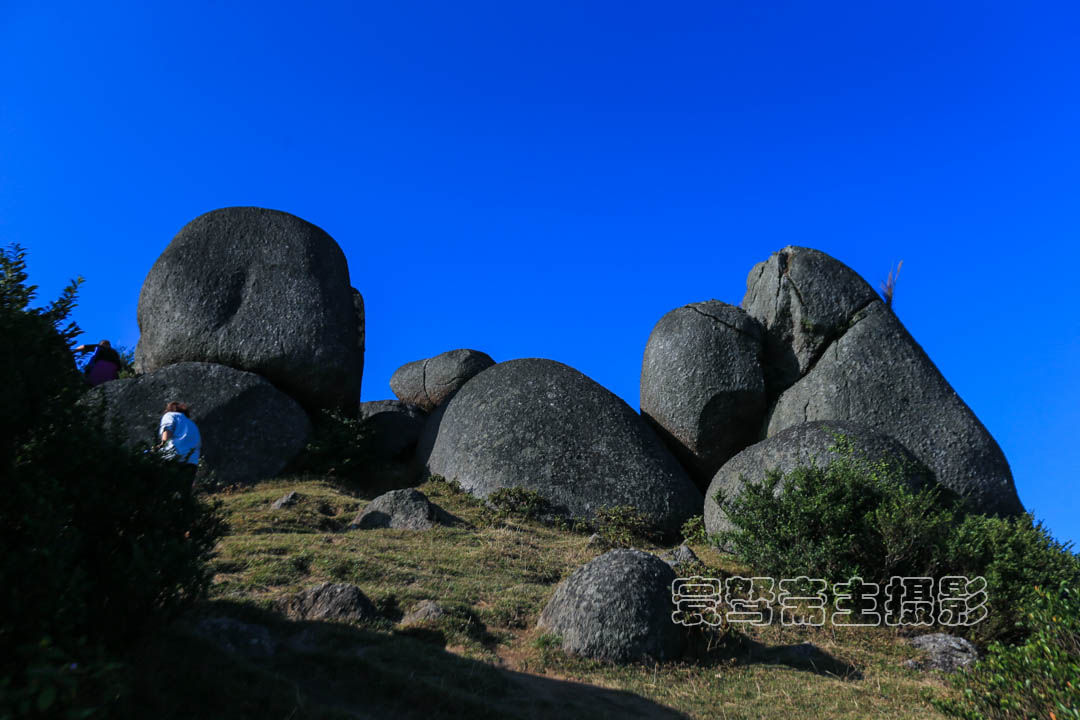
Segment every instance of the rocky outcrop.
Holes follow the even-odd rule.
[[[764,375],[759,359],[763,351],[763,331],[760,324],[739,308],[715,300],[683,306],[664,315],[654,328],[646,346],[642,368],[640,393],[641,411],[703,491],[723,463],[742,448],[757,440],[762,428],[768,402]]]
[[[384,528],[418,530],[424,530],[432,528],[439,524],[447,524],[449,517],[443,510],[429,501],[426,496],[414,489],[399,489],[382,494],[371,501],[356,517],[350,525],[350,529],[371,529]]]
[[[927,669],[950,673],[974,663],[979,657],[977,648],[964,638],[943,633],[932,633],[913,638],[909,641],[911,645],[925,653],[921,660],[910,660],[905,664],[912,669]]]
[[[577,570],[560,584],[540,615],[538,626],[545,631],[559,636],[564,651],[591,658],[616,662],[647,660],[661,661],[675,658],[683,651],[684,639],[679,626],[671,621],[671,587],[677,576],[669,565],[655,556],[634,549],[616,549],[599,556]]]
[[[704,518],[706,530],[710,535],[732,528],[716,499],[719,492],[729,501],[738,496],[746,484],[761,482],[771,470],[786,475],[799,467],[826,466],[834,459],[844,456],[844,448],[849,448],[854,458],[873,464],[887,462],[898,470],[898,476],[913,489],[934,485],[933,473],[898,441],[886,435],[853,423],[829,421],[819,421],[795,426],[745,449],[730,460],[717,472],[706,493]]]
[[[353,585],[341,583],[323,583],[307,589],[289,599],[283,608],[289,617],[306,620],[362,621],[376,619],[379,615],[375,607],[359,588]]]
[[[402,401],[419,407],[429,413],[449,398],[472,377],[495,364],[491,357],[480,351],[468,349],[458,349],[443,353],[434,357],[410,362],[395,371],[390,380],[390,386],[396,396]]]
[[[260,374],[309,409],[340,408],[352,413],[359,398],[363,365],[363,304],[358,292],[350,287],[346,259],[337,243],[320,228],[288,213],[253,207],[234,207],[211,211],[191,221],[174,237],[148,273],[139,296],[138,319],[141,334],[136,350],[136,370],[146,373],[183,361],[211,362]]]
[[[101,408],[103,421],[131,445],[156,444],[159,422],[168,401],[189,403],[191,416],[201,432],[202,448],[199,475],[226,484],[251,482],[275,476],[304,448],[311,428],[307,416],[299,405],[260,376],[211,363],[184,362],[132,378],[108,382],[89,390],[81,402],[92,411]]]
[[[804,248],[786,247],[750,272],[744,308],[767,328],[766,364],[771,392],[778,397],[771,412],[766,433],[770,437],[790,427],[810,421],[850,421],[896,438],[930,469],[943,486],[969,498],[973,507],[981,512],[1010,515],[1022,512],[1009,466],[998,444],[892,312],[853,271],[824,253]]]
[[[417,451],[430,472],[458,482],[468,491],[483,498],[499,488],[521,487],[535,491],[550,503],[588,521],[599,508],[630,505],[661,531],[676,532],[687,518],[700,512],[702,497],[685,473],[647,425],[626,403],[581,373],[554,360],[524,359],[500,363],[474,377],[444,406],[431,415]]]

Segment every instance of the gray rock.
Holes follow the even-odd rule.
[[[298,503],[300,499],[299,493],[295,491],[290,491],[277,500],[271,505],[271,509],[278,510],[288,507],[290,507]]]
[[[191,417],[199,428],[202,442],[199,477],[212,476],[216,481],[226,483],[245,483],[272,477],[281,471],[304,447],[310,431],[310,423],[302,408],[293,399],[281,392],[260,376],[216,364],[184,362],[132,378],[107,382],[88,391],[81,401],[88,408],[102,407],[104,424],[117,430],[129,445],[157,443],[156,432],[167,401],[180,401],[190,405]]]
[[[363,363],[362,300],[350,286],[346,258],[335,241],[319,227],[287,213],[254,207],[232,207],[209,212],[191,221],[177,234],[151,268],[142,287],[138,305],[138,321],[141,333],[136,350],[136,370],[146,373],[182,361],[206,361],[258,373],[301,402],[307,409],[340,408],[353,413],[360,394]]]
[[[540,615],[538,627],[561,637],[563,650],[590,658],[619,662],[646,660],[662,661],[678,657],[684,646],[684,637],[672,619],[671,587],[676,575],[668,565],[655,556],[634,549],[616,549],[599,556],[577,570],[560,584]]]
[[[341,583],[323,583],[300,592],[288,600],[284,608],[287,615],[296,619],[311,620],[360,621],[371,620],[380,616],[374,606],[359,588],[353,585]]]
[[[763,371],[759,359],[763,351],[763,332],[759,323],[739,308],[714,300],[677,308],[663,316],[652,331],[645,349],[640,385],[641,411],[703,491],[723,463],[742,448],[758,439],[762,431],[768,402]]]
[[[430,416],[417,452],[429,472],[459,482],[468,492],[484,498],[499,488],[521,487],[535,491],[554,505],[588,522],[599,508],[631,505],[658,529],[676,533],[685,520],[701,510],[701,494],[641,417],[616,396],[576,370],[552,360],[523,359],[500,363],[474,377],[444,406]]]
[[[700,560],[696,555],[691,548],[683,544],[672,550],[665,552],[659,556],[663,561],[676,570],[683,566],[694,565],[700,564]]]
[[[495,364],[491,357],[480,351],[468,349],[458,349],[443,353],[434,357],[415,361],[403,365],[394,372],[390,380],[391,389],[399,399],[430,412],[450,397],[472,377]]]
[[[817,250],[789,245],[773,255],[767,260],[754,266],[747,279],[747,292],[741,306],[765,327],[766,333],[766,374],[773,397],[804,375],[831,342],[845,332],[853,314],[879,298],[874,289],[846,265]]]
[[[903,445],[891,437],[854,423],[829,421],[797,425],[747,448],[728,461],[715,475],[706,494],[704,516],[706,531],[710,534],[731,529],[731,525],[716,500],[717,493],[722,492],[725,498],[731,499],[739,495],[746,483],[760,483],[772,469],[785,475],[800,467],[825,466],[841,454],[835,450],[838,433],[849,443],[857,457],[874,464],[883,461],[891,462],[902,470],[902,479],[915,489],[934,484],[933,474]]]
[[[229,617],[212,617],[203,619],[195,625],[195,632],[229,652],[252,657],[268,657],[274,655],[279,645],[265,626],[243,622]]]
[[[945,487],[969,498],[974,508],[985,513],[1011,515],[1023,512],[1007,461],[993,437],[954,390],[888,307],[878,300],[856,314],[846,332],[830,344],[807,375],[780,396],[771,415],[767,433],[770,437],[792,426],[814,420],[855,422],[896,438],[935,473],[938,481]]]
[[[445,615],[445,612],[439,604],[431,600],[427,599],[421,601],[408,613],[403,617],[399,624],[404,626],[428,623],[435,621]]]
[[[373,529],[384,528],[418,530],[425,530],[444,523],[445,513],[439,508],[428,500],[426,496],[414,489],[399,489],[382,494],[371,501],[356,517],[350,525],[350,529]]]
[[[919,636],[911,639],[909,644],[926,653],[925,658],[921,660],[907,661],[907,666],[916,669],[928,669],[946,672],[954,672],[959,669],[975,662],[978,658],[978,650],[973,644],[963,638],[943,633],[934,633]]]
[[[359,418],[368,434],[366,441],[374,458],[381,460],[402,460],[412,455],[423,429],[427,416],[419,407],[399,401],[384,400],[359,403]]]

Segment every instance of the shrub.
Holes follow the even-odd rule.
[[[841,441],[836,447],[840,456],[826,467],[802,467],[783,477],[773,472],[761,482],[748,484],[739,498],[717,498],[735,529],[720,534],[717,540],[757,572],[775,577],[793,578],[802,575],[838,582],[857,575],[870,582],[885,583],[892,576],[985,576],[988,618],[962,631],[976,642],[1023,639],[1027,631],[1019,622],[1021,607],[1032,600],[1035,586],[1052,586],[1063,580],[1080,587],[1080,559],[1028,515],[1007,519],[970,513],[954,495],[939,488],[914,491],[899,481],[899,469],[887,463],[869,464],[853,456],[850,447]]]
[[[603,507],[597,509],[592,519],[592,524],[596,532],[612,547],[628,547],[641,542],[652,542],[658,539],[659,534],[655,531],[648,520],[634,506],[622,505],[621,506]]]
[[[342,479],[357,481],[362,479],[371,468],[373,457],[371,446],[372,438],[370,430],[364,422],[357,418],[349,417],[332,410],[323,410],[315,420],[311,439],[304,450],[291,466],[292,471],[334,476]]]
[[[541,519],[553,513],[555,509],[547,499],[535,491],[519,487],[498,488],[487,496],[487,505],[495,511],[496,517],[516,516],[532,520]]]
[[[697,515],[688,519],[682,526],[681,531],[685,543],[691,542],[704,543],[708,540],[704,522],[704,515]]]
[[[1021,645],[1007,645],[997,642],[990,645],[984,658],[975,665],[954,677],[951,683],[962,692],[958,700],[939,701],[935,704],[949,715],[970,720],[1024,720],[1035,717],[1080,720],[1080,592],[1074,584],[1062,583],[1049,590],[1037,589],[1020,621],[1028,637]]]
[[[7,480],[0,509],[0,533],[5,551],[0,557],[0,585],[8,589],[0,603],[0,645],[9,651],[0,656],[0,717],[46,713],[53,716],[87,717],[114,702],[124,689],[122,667],[116,660],[132,640],[202,596],[209,581],[206,561],[222,529],[214,511],[190,493],[190,478],[177,466],[150,454],[125,449],[118,438],[91,429],[99,425],[92,410],[75,405],[82,387],[69,346],[79,329],[65,321],[74,304],[78,283],[69,286],[59,300],[43,309],[29,308],[34,289],[26,284],[24,250],[0,251],[0,327],[16,352],[4,353],[3,366],[18,404],[0,413],[14,428],[2,434],[0,472]]]

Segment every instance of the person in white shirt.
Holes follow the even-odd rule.
[[[189,418],[189,407],[184,403],[172,401],[168,403],[159,425],[158,431],[160,438],[158,449],[164,457],[181,462],[194,478],[201,452],[201,437],[197,425]]]

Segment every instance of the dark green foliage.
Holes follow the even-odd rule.
[[[759,483],[748,484],[740,496],[728,501],[718,498],[734,528],[716,539],[760,574],[791,578],[804,575],[840,582],[857,575],[870,582],[885,583],[890,576],[931,576],[961,575],[986,577],[989,617],[964,631],[975,642],[1021,639],[1027,631],[1017,624],[1021,606],[1032,599],[1035,586],[1052,586],[1063,580],[1080,587],[1080,561],[1070,548],[1057,542],[1028,515],[1007,519],[971,514],[956,497],[935,489],[914,491],[900,482],[898,469],[886,463],[867,464],[837,444],[842,456],[827,466],[799,468],[783,478],[774,473]]]
[[[3,366],[19,404],[4,410],[4,421],[14,424],[15,431],[4,433],[0,472],[6,480],[0,505],[0,586],[7,588],[0,603],[0,647],[0,717],[40,714],[82,718],[110,704],[123,690],[123,672],[114,659],[137,636],[164,621],[205,592],[209,579],[205,563],[221,530],[213,511],[191,494],[189,477],[182,469],[153,455],[124,449],[118,439],[95,431],[94,411],[74,405],[82,388],[68,344],[79,331],[65,319],[74,305],[76,282],[69,286],[60,300],[41,310],[27,308],[33,289],[27,288],[23,250],[0,251],[0,326],[18,352],[5,353]]]
[[[697,515],[688,519],[682,526],[681,531],[684,542],[689,542],[702,543],[707,542],[707,535],[704,523],[704,515]]]
[[[634,506],[622,505],[621,506],[603,507],[596,510],[592,519],[592,524],[596,532],[612,547],[631,547],[636,544],[654,542],[659,539],[659,535],[654,529],[649,521]]]
[[[553,513],[554,509],[547,499],[535,491],[519,487],[511,487],[509,488],[500,488],[489,494],[486,500],[489,507],[493,509],[497,517],[517,516],[525,519],[536,520]]]
[[[360,481],[372,470],[373,458],[371,432],[362,421],[331,410],[324,410],[314,419],[311,439],[299,457],[294,461],[290,471],[333,476],[345,480]]]
[[[1020,720],[1049,717],[1059,720],[1080,720],[1080,592],[1076,586],[1063,583],[1050,589],[1037,589],[1020,621],[1028,637],[1021,645],[1007,645],[997,642],[990,645],[984,658],[973,667],[957,675],[951,682],[962,693],[960,699],[934,703],[948,714],[968,720]]]
[[[1056,542],[1041,523],[1035,523],[1030,515],[1009,519],[972,515],[963,519],[950,536],[947,552],[948,562],[953,574],[972,576],[981,575],[986,578],[990,612],[986,620],[972,628],[972,638],[979,642],[994,639],[1009,641],[1021,640],[1027,632],[1022,607],[1034,603],[1034,586],[1053,587],[1064,581],[1074,588],[1080,588],[1080,559],[1071,550],[1071,546]]]

